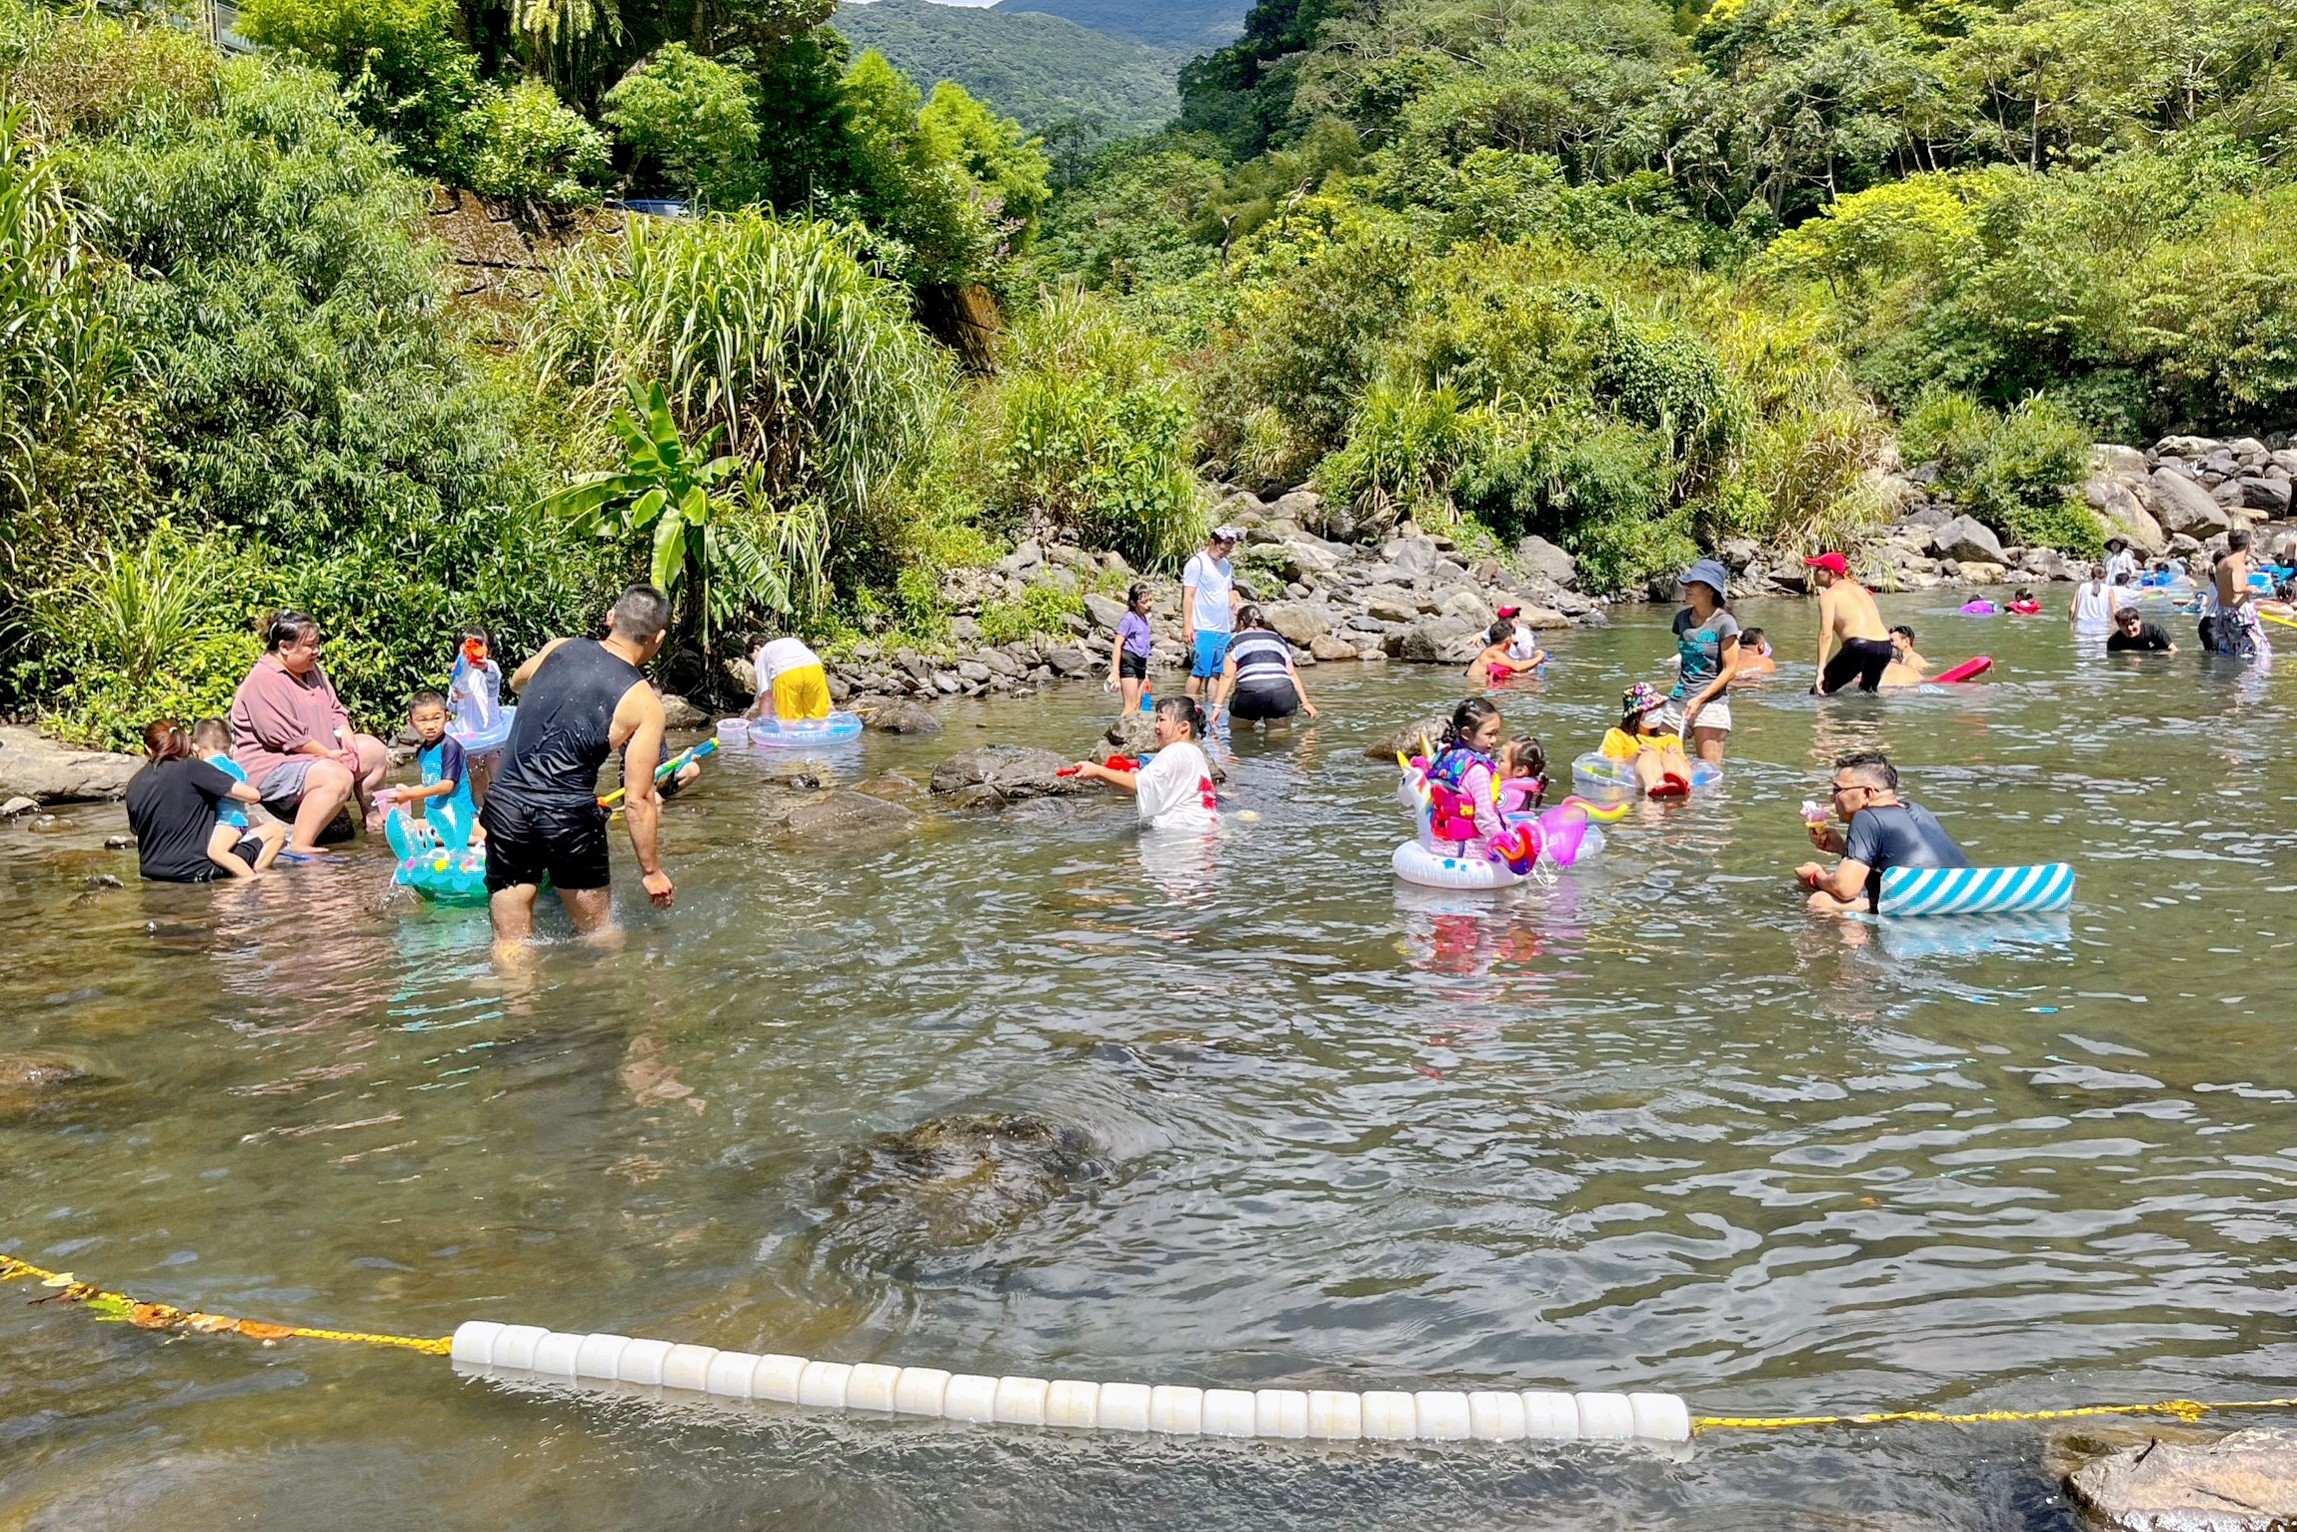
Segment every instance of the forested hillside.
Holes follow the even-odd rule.
[[[1175,51],[1186,57],[1223,46],[1239,36],[1246,6],[1238,0],[1101,0],[998,0],[997,9],[1009,12],[1033,11],[1059,16],[1100,33],[1134,39],[1159,48]]]
[[[834,27],[857,46],[875,49],[925,88],[946,78],[1035,132],[1089,144],[1159,131],[1171,122],[1179,108],[1175,79],[1181,58],[1131,39],[1100,34],[1043,11],[952,6],[933,0],[870,0],[841,6]]]

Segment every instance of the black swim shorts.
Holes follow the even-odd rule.
[[[1147,680],[1149,655],[1126,650],[1119,655],[1119,678]]]
[[[1232,718],[1245,722],[1270,721],[1289,718],[1300,710],[1300,699],[1294,687],[1288,682],[1279,682],[1273,685],[1251,685],[1240,683],[1227,704]]]
[[[486,885],[490,893],[521,885],[540,885],[546,878],[560,890],[604,889],[610,882],[606,810],[594,804],[579,807],[524,809],[498,792],[490,795],[479,816],[486,833]]]
[[[1874,692],[1894,656],[1892,645],[1887,639],[1846,639],[1823,671],[1821,689],[1828,694],[1838,693],[1855,679],[1860,689]]]

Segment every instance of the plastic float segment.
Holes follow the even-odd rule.
[[[945,1397],[951,1374],[942,1369],[903,1367],[894,1389],[892,1408],[898,1413],[923,1416],[938,1417],[942,1415]]]
[[[616,1364],[616,1376],[620,1381],[641,1386],[660,1386],[662,1382],[662,1363],[672,1348],[670,1342],[634,1338],[622,1350]]]
[[[1626,1396],[1615,1393],[1592,1392],[1573,1395],[1579,1410],[1581,1436],[1586,1439],[1616,1441],[1633,1439],[1635,1432],[1633,1412]]]
[[[1146,1432],[1151,1429],[1152,1390],[1146,1385],[1126,1383],[1105,1383],[1100,1386],[1098,1400],[1100,1429]]]
[[[630,1342],[630,1338],[616,1334],[597,1333],[582,1337],[576,1352],[574,1377],[612,1381],[617,1377],[617,1362],[622,1351]]]
[[[1525,1409],[1526,1437],[1533,1440],[1573,1440],[1580,1436],[1580,1420],[1577,1402],[1572,1394],[1552,1391],[1522,1391],[1521,1398]]]
[[[537,1347],[550,1332],[538,1326],[507,1325],[497,1334],[491,1346],[488,1360],[491,1365],[518,1369],[524,1371],[533,1369]]]
[[[840,1409],[845,1408],[848,1382],[852,1369],[850,1364],[817,1361],[808,1361],[799,1376],[795,1402],[808,1407]]]
[[[895,1408],[894,1397],[901,1369],[889,1365],[866,1363],[853,1365],[847,1378],[845,1407],[850,1410],[869,1410],[890,1412]]]
[[[973,1423],[987,1423],[994,1420],[997,1379],[981,1375],[957,1374],[950,1377],[944,1397],[942,1413],[944,1418]]]
[[[1007,1376],[999,1379],[994,1399],[994,1419],[997,1423],[1034,1426],[1046,1424],[1046,1396],[1050,1385],[1044,1379]]]
[[[716,1349],[688,1344],[672,1345],[663,1359],[661,1367],[661,1384],[665,1387],[694,1392],[706,1391],[710,1369],[719,1353]]]
[[[1522,1394],[1509,1392],[1477,1391],[1466,1395],[1472,1438],[1483,1441],[1519,1441],[1526,1436],[1526,1413]]]
[[[544,1375],[568,1378],[576,1377],[576,1357],[587,1336],[564,1332],[547,1332],[537,1341],[533,1355],[533,1370]]]
[[[1310,1439],[1341,1440],[1360,1440],[1364,1434],[1361,1397],[1353,1392],[1317,1390],[1309,1392],[1307,1434]]]
[[[797,1403],[800,1378],[807,1364],[806,1359],[784,1354],[769,1354],[758,1357],[751,1381],[751,1397],[781,1403]]]
[[[706,1380],[706,1391],[717,1398],[751,1399],[754,1370],[761,1359],[753,1354],[721,1350],[711,1362]]]
[[[1414,1396],[1418,1438],[1424,1440],[1464,1440],[1472,1437],[1471,1414],[1466,1394],[1453,1391],[1419,1391]]]
[[[1097,1383],[1071,1380],[1054,1380],[1048,1387],[1045,1406],[1046,1424],[1073,1429],[1093,1429],[1098,1425],[1099,1395],[1101,1386]]]
[[[1373,1440],[1410,1440],[1417,1434],[1415,1402],[1412,1394],[1395,1391],[1366,1391],[1361,1395],[1363,1436]]]
[[[1628,1396],[1638,1439],[1672,1442],[1690,1441],[1692,1433],[1690,1417],[1685,1403],[1679,1396],[1657,1393],[1633,1393]]]
[[[477,1365],[489,1363],[493,1344],[505,1326],[499,1322],[479,1321],[467,1321],[457,1327],[451,1340],[450,1357],[455,1362]]]
[[[1151,1389],[1149,1428],[1163,1435],[1202,1435],[1202,1412],[1203,1390],[1192,1386],[1158,1385]]]
[[[1263,1437],[1287,1439],[1304,1439],[1308,1434],[1309,1395],[1304,1391],[1287,1389],[1262,1389],[1255,1392],[1255,1434]]]
[[[1256,1399],[1251,1392],[1227,1389],[1208,1389],[1203,1392],[1201,1408],[1201,1426],[1203,1435],[1226,1437],[1250,1437],[1256,1434]]]

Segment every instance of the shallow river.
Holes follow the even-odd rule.
[[[1241,1386],[1665,1388],[1704,1414],[1997,1407],[2291,1392],[2289,1223],[2297,1160],[2288,997],[2297,959],[2290,727],[2297,661],[2263,677],[2187,653],[2140,663],[2075,643],[2060,620],[1963,619],[1939,594],[1886,601],[1941,666],[1983,649],[2000,662],[1983,685],[1879,700],[1809,698],[1810,615],[1800,603],[1747,603],[1789,663],[1777,682],[1741,693],[1727,786],[1616,827],[1606,857],[1548,889],[1438,898],[1396,884],[1387,857],[1408,826],[1368,740],[1459,693],[1452,674],[1401,666],[1311,670],[1323,723],[1229,752],[1228,831],[1212,853],[1148,854],[1121,799],[944,823],[896,852],[805,856],[755,826],[756,759],[720,759],[665,821],[677,910],[648,913],[619,840],[620,954],[550,946],[529,977],[496,973],[480,917],[381,898],[388,864],[364,851],[248,889],[84,888],[127,858],[98,850],[105,812],[0,839],[0,902],[14,967],[0,1048],[65,1052],[92,1067],[90,1086],[0,1108],[0,1250],[148,1298],[293,1323],[440,1335],[468,1317],[959,1370]],[[2044,1427],[1904,1426],[1702,1438],[1688,1454],[1458,1445],[1444,1451],[1116,1439],[618,1399],[459,1380],[443,1360],[315,1343],[163,1338],[0,1294],[0,1526],[401,1528],[1309,1526],[2070,1527],[2044,1468]],[[1979,862],[2075,861],[2082,885],[2064,934],[1972,944],[1805,917],[1784,873],[1806,852],[1796,812],[1838,750],[1883,745]],[[1594,745],[1627,681],[1672,656],[1660,612],[1558,637],[1549,679],[1506,704],[1562,760]],[[1083,750],[1107,703],[1080,685],[1031,702],[952,706],[937,740],[872,738],[838,767],[847,779],[1001,739]],[[1019,1113],[1084,1135],[1057,1163],[919,1186],[885,1136],[976,1113]]]

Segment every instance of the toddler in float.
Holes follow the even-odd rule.
[[[1667,701],[1650,683],[1638,682],[1623,695],[1621,722],[1606,734],[1600,748],[1606,758],[1632,765],[1639,789],[1650,799],[1687,797],[1691,772],[1679,735],[1666,731],[1660,720]]]

